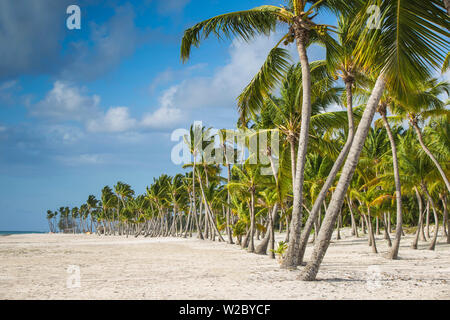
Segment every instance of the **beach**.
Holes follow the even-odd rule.
[[[262,255],[250,254],[236,245],[193,238],[154,238],[76,234],[21,234],[0,237],[0,299],[389,299],[450,299],[450,247],[441,236],[434,252],[427,249],[427,243],[419,241],[419,250],[410,249],[412,234],[402,238],[399,260],[389,260],[383,257],[389,248],[381,236],[377,236],[378,254],[373,254],[367,244],[367,239],[362,237],[357,239],[349,235],[349,229],[344,229],[342,241],[333,239],[319,271],[316,282],[303,282],[296,279],[302,269],[290,271],[280,269],[277,260]],[[305,258],[308,259],[312,248],[309,244]],[[284,240],[284,235],[277,234],[277,241]]]

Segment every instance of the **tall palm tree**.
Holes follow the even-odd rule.
[[[356,45],[357,35],[351,32],[351,16],[341,14],[338,19],[338,42],[331,48],[333,54],[329,54],[326,62],[329,71],[336,78],[341,78],[345,85],[345,103],[347,110],[347,119],[348,123],[347,130],[347,139],[338,157],[336,158],[327,178],[323,184],[311,210],[300,239],[299,250],[298,265],[302,264],[309,236],[313,225],[317,219],[322,204],[341,167],[347,156],[353,141],[354,133],[353,100],[353,93],[354,87],[363,79],[362,69],[357,62],[354,56],[354,49]]]
[[[192,191],[193,213],[195,222],[198,234],[198,238],[205,239],[199,225],[199,218],[197,215],[196,198],[195,183],[197,157],[202,154],[202,149],[203,139],[205,132],[205,128],[194,124],[190,126],[189,135],[184,136],[184,141],[193,157],[192,174]]]

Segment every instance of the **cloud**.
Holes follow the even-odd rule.
[[[127,131],[131,129],[135,129],[136,123],[138,121],[130,117],[128,107],[113,107],[108,109],[106,113],[98,119],[89,119],[86,123],[87,130],[93,132],[122,132]]]
[[[70,1],[68,0],[55,1],[51,0],[42,0],[38,1],[0,1],[0,42],[2,45],[2,50],[0,50],[0,80],[15,77],[24,73],[31,74],[53,72],[55,67],[61,64],[61,59],[59,52],[61,48],[60,41],[64,34],[64,26],[61,22],[61,13],[65,14],[65,9]]]
[[[173,102],[173,95],[177,92],[177,87],[173,87],[168,90],[166,90],[160,98],[160,106],[157,110],[152,113],[145,114],[143,118],[141,124],[143,127],[152,128],[157,128],[159,129],[172,127],[177,124],[182,120],[182,111],[178,108],[174,107]]]
[[[168,91],[160,98],[160,107],[154,111],[145,113],[141,119],[133,118],[130,114],[130,109],[125,106],[111,106],[104,112],[100,107],[100,97],[97,95],[88,95],[85,88],[79,88],[71,83],[58,80],[54,82],[53,87],[45,96],[42,100],[28,106],[30,115],[54,123],[77,122],[83,124],[88,132],[93,132],[115,133],[131,131],[139,131],[151,129],[168,129],[179,123],[182,118],[182,114],[180,109],[174,107],[172,103],[172,95],[176,90]]]
[[[139,45],[150,39],[151,30],[141,31],[135,24],[135,13],[132,5],[128,4],[116,7],[114,13],[105,23],[99,24],[86,20],[82,17],[82,30],[72,31],[67,30],[64,19],[66,15],[66,8],[74,2],[70,0],[40,0],[38,1],[0,1],[0,42],[2,46],[0,53],[0,81],[12,79],[22,75],[35,74],[56,75],[59,79],[72,80],[92,80],[113,69],[125,58],[131,55]],[[83,40],[69,41],[75,32],[82,35]],[[90,5],[89,1],[78,0],[78,4],[83,8]],[[97,9],[102,10],[102,5],[96,5]]]
[[[143,127],[159,129],[165,129],[173,127],[181,122],[182,118],[182,113],[180,109],[173,108],[161,107],[153,113],[145,115],[142,121]]]
[[[170,104],[184,110],[188,109],[222,107],[234,107],[236,104],[236,99],[255,74],[259,71],[269,52],[277,42],[276,38],[262,36],[249,43],[235,39],[229,48],[230,59],[227,64],[215,70],[211,77],[195,77],[187,79],[167,89],[163,95],[169,94]]]
[[[46,95],[44,99],[33,105],[30,108],[31,115],[38,117],[61,121],[68,120],[83,121],[91,117],[96,115],[99,111],[98,107],[100,102],[100,97],[96,95],[90,96],[84,95],[82,90],[66,82],[60,81],[55,81],[53,87]]]

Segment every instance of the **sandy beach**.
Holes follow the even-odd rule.
[[[372,254],[365,238],[348,237],[348,230],[344,230],[343,240],[333,240],[319,272],[317,282],[302,282],[295,279],[300,271],[279,270],[277,261],[267,257],[248,253],[236,245],[194,239],[160,238],[60,234],[33,234],[0,236],[0,299],[7,299],[390,299],[450,299],[450,247],[441,236],[435,251],[427,250],[427,243],[420,243],[419,250],[410,250],[412,235],[407,235],[402,241],[399,261],[386,260],[383,256],[388,248],[381,235],[377,237],[380,254]],[[73,287],[68,279],[78,267],[80,271],[79,287]],[[284,235],[277,235],[278,240],[282,240]]]

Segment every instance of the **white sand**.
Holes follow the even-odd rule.
[[[0,237],[0,299],[450,299],[450,247],[441,236],[435,251],[428,251],[426,243],[420,243],[420,250],[409,249],[413,237],[407,236],[402,242],[399,260],[393,261],[382,258],[388,249],[381,236],[377,237],[380,254],[372,254],[366,240],[347,237],[331,244],[315,282],[302,282],[295,279],[300,271],[279,270],[277,261],[267,257],[248,253],[235,245],[194,239],[116,237],[89,235],[30,234],[5,236]],[[81,276],[80,287],[67,288],[68,265],[80,266]],[[306,259],[312,250],[309,246]]]

